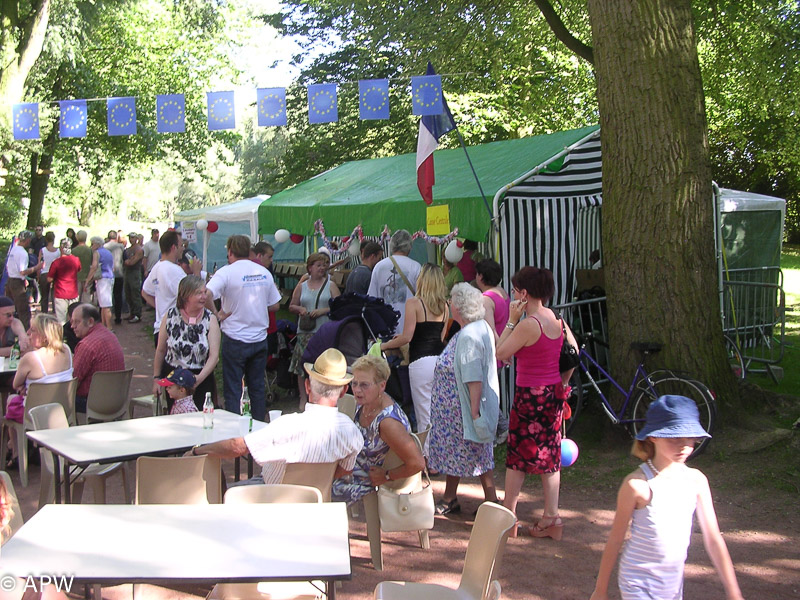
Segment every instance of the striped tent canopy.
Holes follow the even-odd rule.
[[[600,130],[594,132],[550,161],[539,166],[526,177],[508,189],[498,208],[500,235],[500,262],[504,270],[504,281],[508,282],[519,268],[529,265],[550,269],[555,279],[555,295],[551,304],[557,305],[572,301],[576,269],[589,267],[589,254],[596,249],[601,249],[601,231],[600,208],[602,201]]]

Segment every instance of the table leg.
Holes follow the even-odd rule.
[[[252,479],[254,474],[253,462],[253,458],[251,454],[248,454],[247,461],[247,465],[248,479]]]
[[[52,452],[53,460],[53,472],[54,478],[55,500],[56,505],[61,503],[61,481],[60,460],[58,455]],[[65,480],[68,481],[68,478]]]
[[[67,460],[64,460],[63,474],[64,482],[64,488],[65,504],[72,504],[71,491],[71,473],[69,463]]]
[[[326,580],[326,596],[328,600],[335,600],[336,593],[335,590],[336,586],[336,582],[332,580]]]
[[[235,464],[234,481],[238,482],[240,479],[241,470],[240,465],[240,457],[236,457],[235,460]]]

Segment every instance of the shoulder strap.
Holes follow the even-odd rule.
[[[390,255],[390,259],[393,264],[397,270],[400,276],[406,285],[413,295],[416,293],[414,288],[409,281],[407,277],[396,261],[393,256]]]
[[[544,335],[543,326],[542,328],[541,322],[534,316],[532,315],[529,317],[536,321],[540,328],[541,334]]]
[[[319,303],[321,295],[324,289],[329,285],[330,279],[329,277],[320,287],[317,295],[315,305],[315,309],[319,308]]]
[[[420,299],[420,302],[423,308],[424,316],[424,321],[427,322],[427,311],[424,303],[425,302]]]

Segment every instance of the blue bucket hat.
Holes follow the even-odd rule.
[[[185,388],[194,388],[196,384],[196,376],[190,371],[183,368],[177,368],[169,373],[166,378],[161,379],[157,381],[158,385],[165,387],[169,387],[173,385],[178,385]]]
[[[636,439],[643,442],[647,437],[670,438],[711,438],[699,423],[699,411],[694,401],[686,397],[677,395],[666,395],[658,398],[648,407],[645,426],[637,433]]]

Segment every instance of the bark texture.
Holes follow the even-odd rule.
[[[615,371],[631,373],[638,355],[629,348],[633,341],[659,341],[665,348],[652,362],[688,371],[716,391],[719,403],[738,403],[737,389],[725,356],[716,286],[711,175],[703,93],[690,0],[589,0],[603,149],[603,242],[612,354]]]

